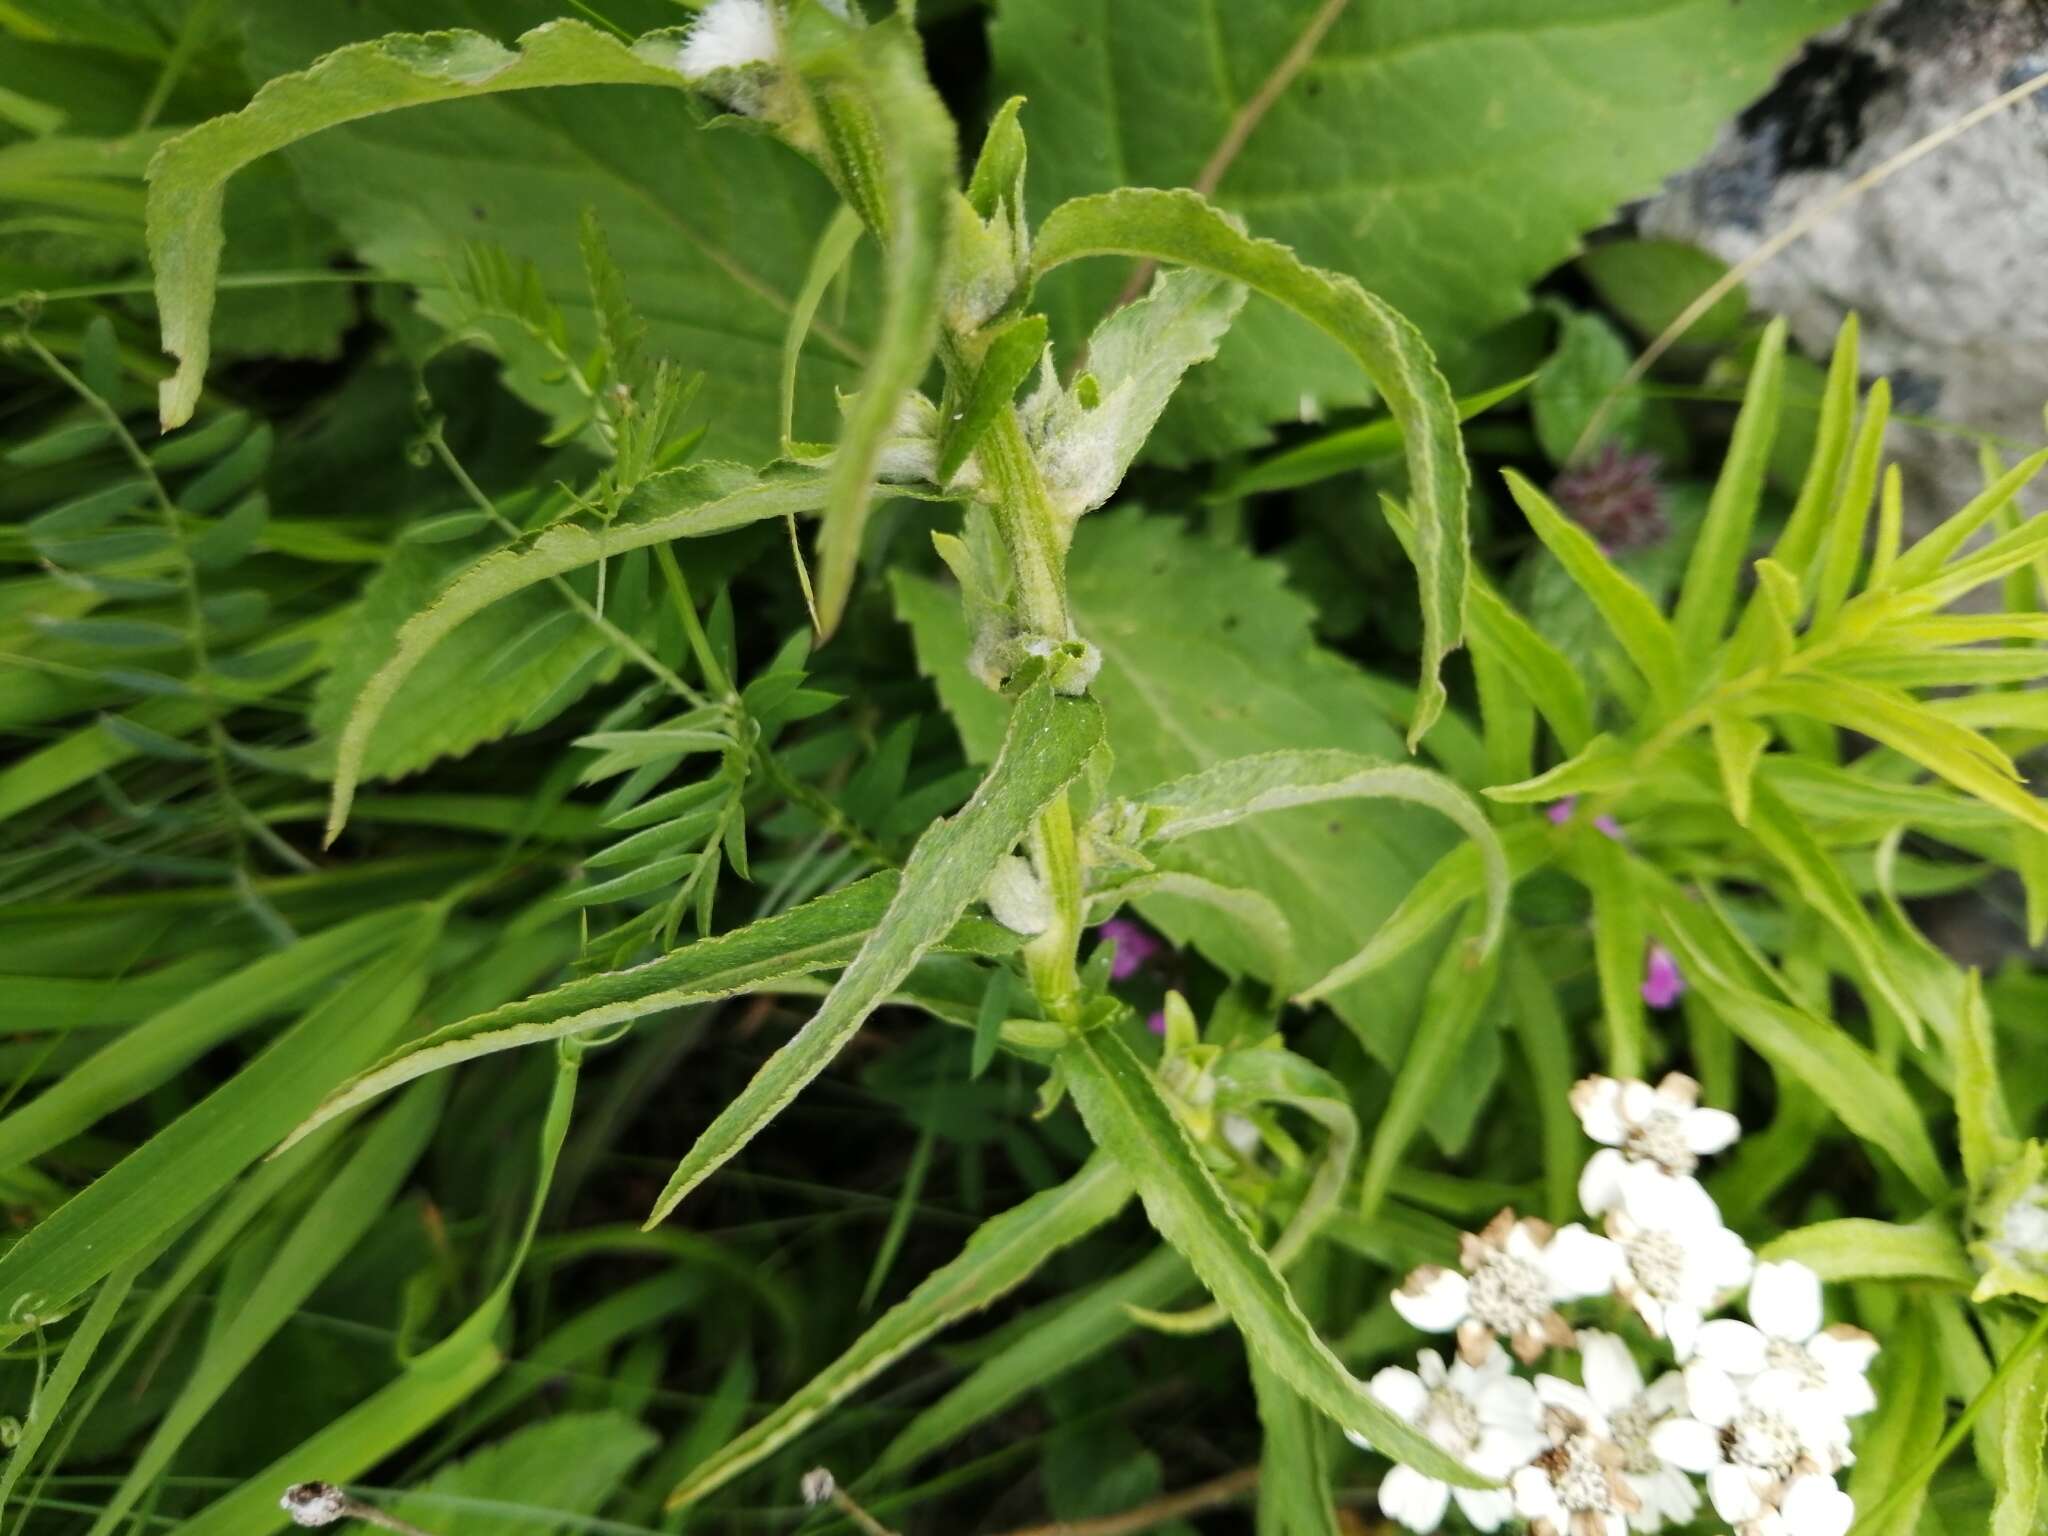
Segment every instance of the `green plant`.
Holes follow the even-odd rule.
[[[286,1486],[393,1472],[414,1524],[741,1519],[735,1490],[774,1487],[825,1452],[858,1497],[893,1520],[917,1467],[1029,1399],[1049,1405],[1038,1469],[1063,1517],[1143,1503],[1165,1478],[1134,1432],[1090,1414],[1089,1372],[1134,1395],[1117,1360],[1239,1338],[1204,1401],[1256,1445],[1260,1529],[1330,1532],[1340,1430],[1371,1446],[1388,1515],[1428,1528],[1454,1499],[1472,1518],[1568,1519],[1516,1480],[1607,1437],[1596,1359],[1690,1336],[1616,1254],[1632,1252],[1645,1207],[1586,1173],[1581,1121],[1645,1167],[1648,1110],[1605,1133],[1587,1105],[1677,1062],[1754,1133],[1704,1185],[1672,1155],[1742,1270],[1713,1276],[1695,1310],[1725,1304],[1757,1256],[1841,1286],[1882,1347],[1848,1472],[1819,1441],[1786,1508],[1863,1530],[2031,1529],[2041,1502],[2042,1104],[1997,1053],[2032,1050],[2023,968],[1986,985],[1921,935],[1913,903],[2010,874],[2048,930],[2048,816],[2018,766],[2048,735],[2039,697],[2048,534],[2016,509],[2048,453],[1989,467],[1982,497],[1910,543],[1898,471],[1883,464],[1889,394],[1861,388],[1852,320],[1822,381],[1736,306],[1704,338],[1743,397],[1710,487],[1629,457],[1695,426],[1653,392],[1603,414],[1627,345],[1606,321],[1559,305],[1501,331],[1527,285],[1649,170],[1563,168],[1540,231],[1484,247],[1467,292],[1309,217],[1261,238],[1313,116],[1272,111],[1329,39],[1458,83],[1422,18],[1233,20],[1272,91],[1201,102],[1231,155],[1100,183],[1086,151],[1101,124],[1017,99],[993,112],[965,177],[909,13],[714,0],[684,29],[548,19],[508,46],[481,31],[352,42],[176,136],[150,134],[147,245],[169,376],[137,345],[142,321],[22,266],[4,709],[38,743],[0,773],[10,901],[0,914],[22,1012],[0,1119],[8,1195],[25,1228],[0,1252],[0,1303],[25,1406],[0,1495],[92,1531],[166,1508],[208,1531],[264,1531]],[[1602,1278],[1571,1299],[1592,1395],[1502,1462],[1447,1434],[1385,1369],[1456,1259],[1541,1240],[1500,1206],[1609,1223]],[[290,198],[387,277],[421,283],[419,313],[378,288],[374,356],[305,410],[252,411],[208,386],[223,251],[235,253],[237,189],[298,157]],[[586,208],[572,238],[501,227],[527,167],[449,169],[541,87],[625,86],[741,133],[683,136],[694,187],[741,188],[735,230],[713,238],[657,195]],[[1702,5],[1620,27],[1596,48],[1660,69],[1723,49],[1727,102],[1641,106],[1648,163],[1705,134],[1802,32],[1846,8],[1764,5],[1744,39]],[[862,1058],[858,1083],[917,1127],[890,1196],[837,1178],[848,1129],[787,1184],[882,1226],[762,1213],[788,1190],[758,1169]],[[1357,666],[1316,637],[1345,632],[1251,550],[1255,498],[1292,492],[1288,567],[1312,593],[1364,571],[1412,685]],[[874,1417],[861,1393],[884,1372],[985,1309],[1006,1317],[915,1414]],[[999,75],[1057,90],[1071,6],[1007,7],[994,34]],[[1612,245],[1586,260],[1596,286],[1637,325],[1688,258]],[[137,119],[153,123],[174,61],[213,56],[202,5],[185,16]],[[1288,414],[1371,402],[1373,418],[1263,450]],[[450,139],[322,136],[445,104]],[[956,1175],[969,1233],[934,1236],[926,1207],[935,1162]],[[795,1011],[774,1049],[730,1041],[705,1081],[677,1068],[706,1045]],[[250,19],[253,56],[289,53],[330,21]],[[56,219],[109,203],[74,176],[39,185]],[[1430,337],[1347,273],[1383,264]],[[595,119],[537,117],[536,143],[582,145]],[[87,163],[66,143],[0,145],[22,165]],[[388,158],[420,160],[416,218],[387,184]],[[1166,78],[1190,50],[1134,6]],[[135,257],[121,200],[93,273]],[[117,1476],[73,1500],[63,1468],[105,1461]],[[1425,200],[1423,244],[1455,240],[1454,216]]]

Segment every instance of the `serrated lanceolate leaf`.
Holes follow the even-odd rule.
[[[161,414],[165,430],[184,424],[198,400],[209,354],[209,330],[222,243],[221,212],[226,181],[248,163],[322,129],[398,109],[536,87],[590,84],[684,85],[674,66],[676,34],[655,34],[631,46],[580,21],[560,21],[529,33],[513,50],[478,32],[449,32],[387,39],[338,51],[303,74],[271,80],[241,112],[211,121],[165,144],[150,167],[149,238],[165,351],[178,359],[178,369],[161,387]]]
[[[1423,619],[1422,676],[1409,735],[1411,750],[1440,713],[1446,698],[1440,676],[1444,656],[1462,642],[1469,557],[1468,475],[1459,435],[1457,407],[1426,343],[1409,320],[1345,275],[1309,267],[1286,246],[1252,236],[1195,193],[1126,190],[1070,202],[1052,211],[1038,231],[1032,261],[1040,275],[1081,257],[1118,255],[1185,265],[1236,280],[1293,311],[1339,344],[1365,373],[1401,427],[1414,525],[1412,557],[1417,568]]]
[[[593,209],[649,329],[645,351],[709,373],[704,397],[711,452],[760,463],[776,451],[781,339],[814,246],[837,202],[829,183],[796,154],[758,134],[700,129],[700,110],[684,92],[657,84],[501,92],[372,118],[306,138],[284,152],[308,201],[339,228],[368,269],[415,286],[420,309],[443,326],[462,325],[464,303],[448,282],[471,243],[485,240],[536,266],[546,292],[568,319],[573,355],[580,356],[596,335],[578,239],[579,214]],[[391,33],[425,32],[461,20],[504,41],[562,17],[565,8],[548,0],[500,0],[453,9],[437,0],[364,0],[347,6],[250,6],[243,10],[249,66],[257,79],[304,69],[328,51]],[[845,312],[833,305],[809,331],[797,426],[800,437],[828,439],[838,419],[832,392],[856,386],[871,306],[865,264]],[[541,351],[496,333],[510,382],[525,398],[561,415],[574,410],[576,398]],[[627,2],[593,8],[627,27],[676,28],[689,16],[671,5]],[[656,50],[647,68],[659,80],[666,63]],[[629,44],[604,40],[614,56],[630,54]]]
[[[1461,1486],[1483,1487],[1489,1484],[1383,1406],[1343,1365],[1318,1335],[1188,1139],[1184,1129],[1129,1046],[1111,1029],[1098,1029],[1079,1035],[1061,1056],[1067,1085],[1095,1141],[1126,1167],[1154,1225],[1187,1260],[1265,1364],[1297,1392],[1344,1427],[1365,1436],[1379,1450],[1426,1473]]]
[[[328,841],[340,832],[379,723],[406,681],[437,646],[467,620],[496,604],[544,581],[624,553],[674,539],[705,536],[769,518],[816,510],[823,503],[825,479],[814,470],[760,477],[733,465],[710,463],[658,475],[640,485],[619,520],[594,528],[571,522],[555,524],[526,545],[490,554],[459,573],[431,602],[401,627],[388,659],[368,678],[352,705],[338,743]]]
[[[659,1223],[693,1189],[741,1148],[834,1058],[867,1017],[984,892],[996,863],[1016,846],[1040,811],[1074,780],[1102,740],[1101,712],[1093,700],[1059,698],[1042,674],[1017,696],[1002,749],[967,806],[924,833],[905,865],[901,884],[877,925],[808,1023],[766,1063],[695,1141],[658,1200],[647,1225]]]
[[[337,1088],[291,1136],[287,1146],[339,1115],[412,1079],[487,1055],[569,1037],[594,1034],[647,1015],[769,986],[778,981],[848,964],[871,935],[900,889],[899,876],[885,872],[833,891],[789,911],[692,944],[635,967],[583,977],[541,993],[444,1026]],[[1015,946],[1015,936],[984,919],[966,919],[933,947],[989,955]]]
[[[1287,587],[1278,565],[1185,533],[1171,520],[1116,509],[1082,519],[1073,548],[1069,593],[1078,626],[1101,650],[1104,663],[1090,691],[1103,702],[1113,752],[1109,790],[1131,796],[1232,758],[1274,750],[1327,748],[1389,759],[1400,755],[1401,741],[1368,680],[1350,662],[1313,644],[1310,605]],[[1432,812],[1384,802],[1361,801],[1274,812],[1162,849],[1159,862],[1264,895],[1284,913],[1293,935],[1301,976],[1321,976],[1358,953],[1453,841],[1452,830]],[[899,610],[911,619],[921,667],[933,676],[972,758],[985,761],[995,746],[1001,701],[966,671],[967,634],[952,593],[898,573]],[[1428,970],[1426,956],[1343,987],[1326,999],[1362,1038],[1395,1052]],[[1140,897],[1138,909],[1178,943],[1191,943],[1231,969],[1271,981],[1267,959],[1238,924],[1184,903],[1155,905]]]
[[[679,1507],[705,1496],[795,1438],[876,1375],[943,1328],[986,1307],[1028,1279],[1051,1256],[1112,1219],[1131,1198],[1131,1181],[1114,1159],[1098,1153],[1076,1176],[983,1223],[953,1260],[935,1270],[832,1363],[780,1407],[694,1469],[669,1495],[668,1506]]]
[[[1704,153],[1729,115],[1765,90],[1804,37],[1858,10],[1861,0],[1674,0],[1649,7],[1636,0],[1465,0],[1345,6],[1276,100],[1262,99],[1325,7],[1319,0],[1189,7],[1176,0],[1002,0],[991,33],[1001,91],[1025,94],[1033,206],[1128,185],[1195,186],[1210,166],[1215,201],[1316,264],[1352,275],[1416,322],[1433,345],[1448,353],[1526,310],[1528,285],[1573,254],[1579,237]],[[1299,324],[1254,310],[1169,415],[1164,449],[1181,459],[1260,443],[1270,424],[1297,419],[1305,395],[1324,408],[1360,398],[1340,355]],[[1071,342],[1109,310],[1127,268],[1068,275],[1044,292],[1058,342]]]
[[[820,15],[813,20],[843,34],[828,48],[803,54],[795,64],[812,93],[840,179],[857,207],[862,190],[878,200],[883,223],[871,231],[886,248],[876,335],[833,457],[828,498],[819,535],[818,619],[825,635],[835,630],[850,592],[878,465],[899,413],[929,365],[938,334],[956,148],[952,120],[924,72],[922,55],[907,13],[869,27],[852,26]],[[858,121],[866,132],[841,136],[828,127]]]

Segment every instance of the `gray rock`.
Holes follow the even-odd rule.
[[[2006,459],[2042,443],[2048,368],[2048,89],[1979,124],[1855,200],[1757,272],[1748,283],[1756,305],[1786,315],[1801,346],[1821,357],[1848,309],[1861,314],[1864,372],[1892,376],[1896,412],[2004,436]],[[1709,156],[1636,212],[1644,234],[1692,242],[1732,263],[1815,204],[1930,132],[2048,69],[2048,0],[1888,0],[1812,42],[1768,94],[1730,126]],[[1965,502],[1981,485],[1975,441],[1966,436],[1898,422],[1887,445],[1907,476],[1909,518],[1922,529]]]

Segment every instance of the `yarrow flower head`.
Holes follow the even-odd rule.
[[[1655,1533],[1667,1522],[1683,1524],[1696,1514],[1701,1497],[1685,1472],[1658,1454],[1650,1441],[1655,1426],[1685,1413],[1685,1382],[1680,1372],[1667,1372],[1647,1387],[1641,1370],[1627,1345],[1616,1335],[1584,1329],[1578,1335],[1584,1386],[1578,1386],[1553,1377],[1539,1377],[1536,1384],[1541,1401],[1575,1416],[1619,1452],[1618,1471],[1636,1506],[1628,1516],[1631,1529]]]
[[[1540,1407],[1532,1384],[1511,1374],[1509,1357],[1496,1345],[1477,1366],[1459,1358],[1448,1365],[1435,1351],[1419,1352],[1417,1371],[1391,1366],[1374,1375],[1369,1388],[1383,1405],[1460,1461],[1487,1476],[1501,1481],[1544,1449]],[[1482,1533],[1497,1530],[1513,1513],[1512,1497],[1506,1491],[1457,1488],[1405,1466],[1396,1465],[1380,1485],[1380,1504],[1387,1516],[1417,1533],[1435,1531],[1453,1499],[1467,1520]],[[1369,1441],[1347,1431],[1353,1443],[1370,1450]]]
[[[1579,1182],[1579,1200],[1588,1213],[1601,1216],[1622,1202],[1624,1172],[1632,1165],[1649,1165],[1672,1180],[1692,1178],[1702,1157],[1725,1150],[1740,1136],[1740,1124],[1731,1113],[1698,1105],[1699,1084],[1681,1073],[1667,1074],[1654,1088],[1640,1080],[1591,1076],[1580,1081],[1572,1091],[1571,1104],[1587,1135],[1603,1148],[1590,1159]],[[1655,1199],[1655,1186],[1644,1180],[1637,1188]]]
[[[1506,1339],[1523,1362],[1534,1362],[1547,1348],[1567,1348],[1573,1341],[1573,1332],[1556,1308],[1560,1302],[1580,1299],[1610,1289],[1616,1262],[1612,1244],[1577,1223],[1559,1230],[1536,1218],[1521,1218],[1505,1209],[1479,1233],[1462,1235],[1459,1272],[1431,1264],[1415,1270],[1392,1298],[1396,1311],[1413,1326],[1431,1332],[1456,1331],[1459,1353],[1469,1364],[1484,1361],[1494,1349],[1494,1338]]]
[[[1432,1265],[1414,1271],[1391,1298],[1398,1313],[1419,1329],[1457,1333],[1456,1363],[1425,1353],[1416,1372],[1390,1368],[1373,1378],[1374,1395],[1452,1456],[1508,1487],[1475,1493],[1398,1466],[1381,1483],[1382,1512],[1415,1532],[1435,1531],[1454,1502],[1472,1526],[1488,1533],[1517,1518],[1531,1536],[1627,1536],[1695,1525],[1705,1503],[1740,1536],[1845,1536],[1856,1510],[1836,1475],[1853,1461],[1848,1421],[1875,1406],[1867,1375],[1878,1344],[1859,1328],[1824,1327],[1820,1277],[1799,1263],[1758,1263],[1695,1176],[1701,1158],[1731,1146],[1741,1129],[1733,1115],[1699,1106],[1697,1083],[1673,1073],[1657,1083],[1589,1076],[1572,1090],[1572,1107],[1599,1147],[1579,1185],[1585,1208],[1604,1218],[1605,1235],[1576,1224],[1560,1229],[1503,1210],[1482,1232],[1462,1238],[1458,1269]],[[1663,1348],[1668,1368],[1651,1376],[1622,1336],[1573,1326],[1562,1308],[1602,1293],[1627,1303]],[[1521,1381],[1501,1340],[1527,1365],[1554,1349],[1577,1369]],[[1749,1320],[1708,1317],[1747,1288]]]
[[[1690,1355],[1702,1318],[1740,1289],[1749,1279],[1754,1258],[1741,1238],[1723,1224],[1718,1207],[1695,1180],[1669,1178],[1653,1165],[1637,1163],[1623,1169],[1621,1203],[1607,1214],[1606,1225],[1622,1260],[1614,1279],[1614,1292],[1634,1308],[1654,1337],[1667,1338],[1682,1359]]]
[[[1758,1263],[1749,1286],[1746,1307],[1752,1322],[1719,1318],[1702,1325],[1686,1375],[1695,1402],[1724,1406],[1743,1393],[1774,1402],[1796,1397],[1813,1399],[1825,1411],[1842,1421],[1869,1412],[1876,1402],[1866,1374],[1879,1346],[1869,1332],[1847,1325],[1823,1326],[1821,1281],[1815,1271],[1795,1261]]]
[[[1529,1521],[1532,1536],[1627,1536],[1631,1516],[1640,1510],[1640,1499],[1623,1474],[1625,1455],[1596,1419],[1585,1417],[1562,1402],[1546,1401],[1545,1426],[1549,1444],[1531,1463],[1515,1473],[1510,1483],[1515,1511]],[[1554,1377],[1538,1378],[1539,1399],[1544,1396],[1545,1386],[1566,1387]]]

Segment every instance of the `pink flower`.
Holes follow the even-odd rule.
[[[1557,826],[1567,825],[1574,816],[1579,797],[1575,795],[1566,797],[1547,806],[1544,814],[1550,823]],[[1620,825],[1613,816],[1604,813],[1593,818],[1593,826],[1611,840],[1618,842],[1625,841],[1625,836]]]
[[[1147,1020],[1147,1028],[1152,1034],[1163,1038],[1167,1031],[1166,1017],[1163,1010],[1158,1010],[1150,1014]]]
[[[1669,531],[1663,509],[1659,458],[1653,453],[1629,454],[1610,439],[1595,458],[1562,470],[1553,483],[1551,492],[1558,505],[1591,534],[1607,554],[1614,555],[1661,543]]]
[[[1641,990],[1644,1001],[1652,1008],[1667,1009],[1673,1007],[1686,988],[1685,980],[1672,953],[1659,943],[1652,941],[1648,948],[1644,981]]]
[[[1126,918],[1111,918],[1100,925],[1098,930],[1104,940],[1114,945],[1109,975],[1112,981],[1123,981],[1135,974],[1165,947],[1162,943],[1137,923]]]

